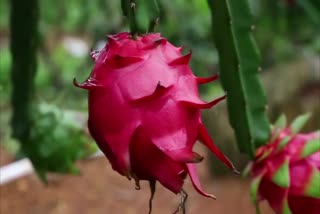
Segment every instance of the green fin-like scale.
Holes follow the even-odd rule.
[[[291,138],[291,137],[287,136],[283,138],[279,143],[277,150],[278,153],[280,151],[290,142]]]
[[[308,184],[307,184],[304,192],[306,196],[308,196],[320,199],[320,171],[315,168],[314,168],[311,174]]]
[[[272,181],[277,185],[284,188],[288,188],[290,184],[290,180],[289,165],[289,160],[287,157],[275,173],[272,178]]]
[[[287,197],[284,202],[284,204],[282,212],[284,214],[292,214],[292,213],[289,207]]]
[[[269,156],[272,152],[273,151],[271,147],[269,150],[265,151],[262,155],[256,162],[259,162],[267,158],[268,156],[269,158]]]
[[[301,154],[301,158],[304,158],[309,156],[317,152],[320,152],[320,139],[318,138],[319,139],[314,139],[307,141],[305,145],[302,150]]]
[[[272,128],[273,130],[273,132],[270,142],[274,142],[279,136],[282,130],[286,128],[287,124],[287,120],[285,115],[283,113],[276,121]]]
[[[291,130],[292,134],[295,134],[299,132],[303,127],[309,119],[312,116],[310,115],[312,114],[308,113],[297,117],[291,124]]]
[[[287,119],[285,115],[283,114],[281,114],[274,124],[274,127],[278,129],[284,129],[287,125]]]
[[[253,178],[250,186],[250,190],[251,200],[255,203],[259,202],[258,201],[257,196],[260,184],[263,177],[265,173],[263,171],[261,174]]]

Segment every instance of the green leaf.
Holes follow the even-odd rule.
[[[291,124],[290,126],[291,128],[292,133],[295,134],[299,132],[303,127],[309,119],[312,116],[310,115],[312,114],[308,113],[297,117]]]
[[[308,183],[305,190],[305,194],[308,196],[313,197],[320,199],[320,173],[318,169],[314,168],[311,175]]]
[[[83,125],[75,125],[76,123],[85,124],[81,119],[80,115],[76,116],[69,113],[66,113],[53,105],[45,104],[41,104],[33,113],[33,127],[31,135],[30,142],[22,145],[22,151],[31,161],[38,175],[43,182],[47,183],[46,176],[46,172],[66,173],[79,174],[79,170],[75,166],[75,161],[81,158],[87,157],[89,155],[95,150],[92,145],[93,145],[85,134]]]
[[[306,142],[305,146],[304,146],[301,154],[301,158],[304,158],[309,156],[317,152],[320,152],[320,138],[316,139],[313,139]]]
[[[280,166],[273,176],[272,179],[273,182],[279,186],[284,188],[288,188],[290,184],[290,180],[289,165],[289,159],[287,158]]]
[[[211,9],[213,28],[213,38],[219,54],[220,74],[220,78],[222,85],[228,96],[227,102],[229,118],[231,125],[234,129],[240,151],[253,157],[255,149],[260,146],[266,144],[270,136],[270,128],[268,120],[265,113],[266,105],[266,99],[260,82],[258,77],[258,73],[260,69],[260,57],[252,33],[254,27],[247,0],[207,0]]]

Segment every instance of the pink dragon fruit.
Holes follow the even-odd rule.
[[[307,134],[301,134],[297,133],[300,123],[306,119],[300,116],[292,126],[274,130],[273,137],[269,144],[261,147],[257,150],[255,159],[251,166],[251,173],[253,177],[252,188],[252,195],[255,201],[266,199],[274,211],[278,214],[320,214],[320,131]]]
[[[216,80],[216,76],[208,78],[200,78],[194,76],[188,64],[192,53],[182,56],[182,48],[175,47],[157,33],[140,36],[134,38],[128,33],[121,33],[108,37],[108,44],[100,51],[92,51],[92,57],[95,61],[95,65],[90,76],[84,83],[80,84],[74,80],[74,84],[78,87],[89,90],[89,114],[88,125],[90,133],[111,163],[113,169],[124,176],[135,179],[137,186],[140,180],[149,180],[151,184],[157,181],[174,193],[180,193],[185,177],[189,174],[194,187],[201,195],[214,198],[211,194],[205,193],[201,188],[195,165],[203,157],[191,150],[198,139],[205,145],[222,161],[229,167],[234,170],[233,165],[215,146],[201,120],[200,109],[210,108],[225,98],[225,95],[211,102],[204,102],[199,98],[198,85]]]

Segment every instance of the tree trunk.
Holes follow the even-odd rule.
[[[27,142],[30,136],[31,124],[31,107],[32,97],[34,93],[34,79],[37,67],[37,52],[39,36],[38,31],[39,7],[38,0],[30,0],[26,1],[22,0],[10,0],[10,31],[11,35],[10,46],[12,59],[11,74],[12,90],[11,101],[13,112],[11,120],[12,132],[13,137],[17,139],[22,143]]]

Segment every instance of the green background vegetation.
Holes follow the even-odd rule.
[[[61,170],[50,166],[43,166],[44,170],[50,170],[62,172],[69,171],[74,173],[75,169],[68,164],[76,159],[92,153],[94,151],[83,127],[75,128],[72,124],[77,123],[77,117],[70,117],[64,116],[67,109],[85,113],[87,108],[87,99],[83,92],[73,86],[72,80],[75,76],[80,81],[84,80],[89,74],[93,63],[89,56],[89,48],[96,48],[99,41],[106,41],[106,34],[113,34],[123,31],[128,31],[128,25],[122,14],[120,0],[74,0],[64,1],[40,0],[40,9],[39,31],[40,35],[38,57],[38,68],[35,79],[35,90],[33,98],[34,110],[33,118],[34,122],[31,138],[33,142],[29,150],[37,154],[34,161],[44,161],[54,156],[57,160],[62,157],[61,161],[67,163],[68,167],[62,166]],[[320,56],[320,23],[316,21],[320,14],[320,4],[318,0],[304,1],[312,5],[311,9],[300,1],[290,4],[284,0],[250,0],[250,5],[254,18],[254,35],[261,53],[263,72],[280,64],[293,62],[303,57],[309,57]],[[177,46],[182,46],[193,51],[193,56],[191,63],[194,72],[200,76],[208,76],[218,72],[218,54],[213,42],[212,27],[210,10],[206,0],[191,1],[187,0],[160,0],[160,24],[156,27],[156,31],[160,31],[170,42]],[[9,47],[10,34],[9,25],[9,19],[10,5],[8,0],[0,0],[0,114],[0,143],[10,152],[19,157],[23,156],[19,151],[19,144],[11,138],[10,119],[11,115],[10,96],[12,89],[10,78],[11,59]],[[88,52],[79,56],[73,54],[66,47],[64,42],[66,38],[79,39],[87,45]],[[201,86],[200,90],[204,99],[211,99],[222,92],[219,83]],[[137,15],[139,20],[148,20],[149,15],[147,9],[142,8]],[[60,151],[59,157],[48,153],[48,148],[56,149]],[[58,123],[56,130],[48,125]],[[66,119],[71,121],[65,123],[59,122]]]

